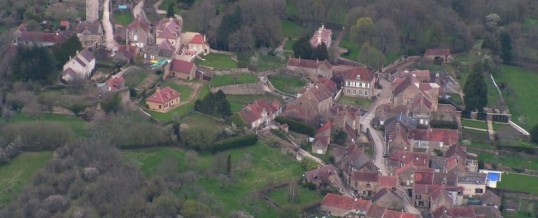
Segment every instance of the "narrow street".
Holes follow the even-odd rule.
[[[110,50],[116,50],[117,48],[117,44],[114,39],[114,35],[113,28],[112,24],[110,20],[110,0],[105,0],[105,1],[103,5],[103,16],[102,21],[103,27],[105,34],[105,46]]]

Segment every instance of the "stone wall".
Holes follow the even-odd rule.
[[[222,90],[225,94],[236,95],[252,95],[265,94],[264,88],[262,82],[257,82],[259,83],[241,84],[224,86],[211,88],[212,93],[213,92],[217,92],[218,90]]]

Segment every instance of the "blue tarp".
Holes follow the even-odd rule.
[[[119,4],[118,9],[123,10],[127,10],[128,8],[128,6],[126,5],[120,5]]]

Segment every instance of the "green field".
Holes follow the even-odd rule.
[[[519,174],[509,173],[503,173],[502,176],[502,181],[496,186],[500,189],[505,189],[509,190],[526,192],[536,194],[538,194],[538,186],[535,185],[538,183],[538,177],[536,176],[523,175]]]
[[[256,72],[260,72],[265,71],[277,69],[282,67],[285,66],[286,62],[286,60],[281,60],[276,57],[277,56],[267,55],[263,56],[261,55],[258,59],[258,63],[255,70]],[[286,59],[288,56],[289,55],[285,55]]]
[[[294,202],[292,205],[297,209],[311,205],[317,202],[322,201],[323,197],[319,194],[302,186],[297,185],[297,190],[298,202]],[[269,193],[268,196],[279,205],[282,206],[286,205],[290,205],[289,198],[289,191],[288,187],[286,187],[281,189],[275,190]]]
[[[247,197],[253,194],[270,184],[277,184],[282,182],[297,181],[304,172],[299,163],[287,155],[283,154],[277,149],[271,148],[260,142],[257,145],[245,148],[235,149],[225,152],[225,154],[231,154],[232,160],[232,171],[235,176],[235,181],[224,187],[216,176],[203,176],[195,183],[200,186],[213,198],[218,202],[223,203],[223,215],[228,213],[242,209],[241,202],[247,199]],[[187,169],[197,172],[203,172],[211,170],[212,167],[217,167],[213,163],[214,155],[204,154],[198,154],[196,158],[192,159],[187,159],[186,151],[178,148],[155,148],[129,151],[125,151],[126,156],[139,166],[146,175],[151,177],[161,162],[166,158],[173,158],[178,160],[180,173]],[[260,205],[256,217],[278,217],[276,211],[260,200],[248,201]],[[301,190],[301,202],[313,202],[318,201],[322,197],[305,190]],[[184,189],[175,193],[182,199],[188,198],[197,195],[194,190],[189,188],[194,184],[185,184]],[[276,197],[281,194],[275,193]],[[249,211],[252,215],[255,212]]]
[[[203,57],[206,61],[197,59],[196,64],[204,66],[213,68],[215,70],[223,70],[227,69],[238,68],[238,66],[237,62],[233,60],[230,56],[224,54],[220,54],[212,53]]]
[[[214,76],[211,80],[211,87],[217,87],[229,85],[244,84],[252,83],[256,83],[259,79],[253,74],[248,73],[244,74],[228,75]]]
[[[37,121],[43,121],[56,122],[64,124],[71,128],[76,135],[80,137],[84,137],[88,135],[88,129],[85,122],[82,118],[68,115],[52,114],[46,114],[30,115],[23,113],[17,113],[16,115],[10,118],[9,123],[29,123]],[[1,125],[6,123],[5,119],[0,119],[0,125]]]
[[[133,71],[129,72],[124,75],[125,81],[125,85],[130,88],[135,88],[143,82],[144,80],[148,75],[146,72],[140,71]]]
[[[273,75],[269,75],[268,78],[274,87],[279,90],[285,93],[294,94],[295,94],[302,88],[306,85],[306,80],[300,77],[290,75],[282,74],[277,74]]]
[[[461,121],[461,125],[466,127],[470,127],[474,128],[483,129],[487,130],[488,129],[487,122],[479,120],[463,119]]]
[[[536,98],[535,93],[538,92],[538,87],[535,82],[538,81],[538,73],[519,67],[503,65],[502,68],[502,72],[496,75],[495,78],[497,83],[505,82],[509,91],[506,90],[502,91],[504,98],[507,103],[513,118],[512,120],[528,130],[538,123],[538,105],[538,98]],[[522,115],[526,117],[527,121],[523,123],[519,121],[519,117]]]
[[[114,19],[116,23],[120,24],[125,26],[131,23],[133,20],[134,19],[132,14],[131,11],[126,11],[128,12],[123,12],[115,13],[114,15]]]
[[[267,95],[227,95],[227,99],[230,103],[231,107],[231,111],[234,112],[240,111],[245,105],[251,103],[256,100],[262,98],[266,99],[270,101],[277,100],[281,101],[280,100],[277,96]]]
[[[293,50],[293,46],[297,40],[293,39],[288,39],[290,40],[287,40],[284,46],[285,51],[286,50],[291,50],[289,51]]]
[[[353,61],[358,61],[359,55],[360,45],[359,45],[356,43],[352,42],[345,38],[341,41],[340,46],[342,48],[344,48],[349,50],[350,51],[346,54],[342,55],[342,57],[349,59]]]
[[[162,10],[167,11],[169,3],[170,4],[172,4],[174,9],[174,13],[176,14],[180,14],[182,11],[182,9],[177,6],[177,0],[164,0],[163,3],[162,2],[160,6],[159,4],[159,9]]]
[[[281,26],[282,36],[294,39],[298,39],[308,35],[309,34],[305,28],[291,21],[287,20],[284,20],[281,22]]]
[[[31,183],[33,175],[41,168],[45,165],[48,160],[52,157],[52,152],[25,152],[12,160],[8,164],[0,165],[0,186],[0,208],[2,208],[12,201],[16,199],[19,194],[23,191],[25,186]]]
[[[372,104],[372,100],[364,98],[359,98],[347,96],[343,96],[343,95],[338,99],[338,103],[347,105],[358,106],[365,109],[369,109],[370,105]]]

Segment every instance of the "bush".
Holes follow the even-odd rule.
[[[431,120],[430,125],[433,128],[439,128],[454,129],[458,129],[458,126],[456,122],[445,121],[439,120]]]
[[[301,162],[301,166],[307,171],[311,170],[316,169],[320,166],[320,164],[311,158],[307,157],[304,157]]]
[[[36,121],[27,123],[11,124],[7,125],[2,131],[3,140],[8,143],[14,142],[18,137],[23,147],[23,150],[32,151],[41,151],[46,150],[50,151],[56,149],[57,147],[72,143],[75,139],[75,134],[70,128],[63,125],[61,123],[53,122]]]
[[[238,128],[242,128],[242,127],[246,126],[246,123],[242,117],[237,113],[236,113],[232,115],[230,119],[232,123],[234,123]]]
[[[285,117],[278,117],[274,120],[277,122],[283,124],[287,124],[289,127],[289,129],[295,132],[308,135],[312,137],[315,135],[315,129],[312,127],[308,125],[301,122],[296,121]]]
[[[250,134],[248,135],[234,137],[222,140],[216,142],[212,148],[212,152],[214,153],[235,148],[244,147],[256,144],[258,140],[258,136],[255,134]]]

